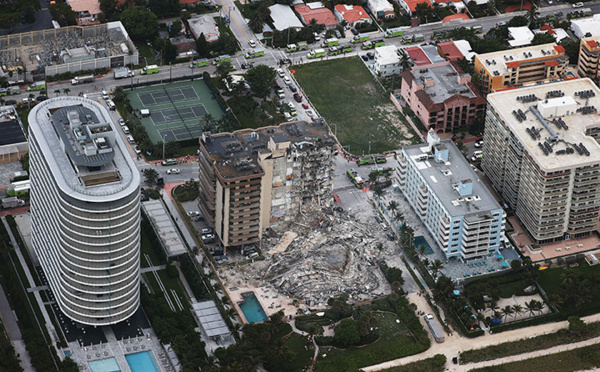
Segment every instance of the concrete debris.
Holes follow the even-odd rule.
[[[327,300],[344,292],[350,294],[350,301],[357,302],[379,297],[390,292],[389,285],[380,270],[376,259],[379,241],[369,231],[371,226],[361,223],[341,208],[337,207],[321,207],[315,203],[303,206],[294,223],[286,225],[284,232],[272,229],[262,238],[261,247],[266,259],[252,264],[239,267],[239,274],[260,286],[267,286],[280,293],[304,303],[310,307],[321,308],[327,306]]]

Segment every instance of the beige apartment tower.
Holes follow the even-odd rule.
[[[327,200],[331,198],[333,179],[333,153],[336,143],[325,123],[309,123],[301,121],[253,130],[246,129],[230,133],[204,134],[200,141],[199,208],[225,247],[241,247],[259,242],[265,228],[274,228],[290,222],[299,211],[302,204],[306,199]]]
[[[577,79],[568,81],[538,85],[488,95],[488,107],[486,117],[483,168],[496,189],[515,212],[535,242],[540,244],[588,236],[598,228],[600,203],[600,147],[598,141],[600,137],[600,123],[598,111],[600,107],[600,89],[589,79]]]

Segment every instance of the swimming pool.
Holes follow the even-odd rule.
[[[427,255],[433,254],[434,252],[427,242],[423,236],[416,236],[413,241],[415,248],[419,251],[421,245],[425,246],[424,254]]]
[[[90,362],[89,363],[90,368],[92,372],[119,372],[121,371],[117,362],[115,358],[106,358],[108,359],[103,359]]]
[[[160,370],[155,360],[155,359],[150,351],[141,352],[130,354],[125,355],[126,360],[132,372],[160,372]]]
[[[248,323],[253,323],[262,322],[268,319],[268,318],[255,295],[253,292],[251,292],[242,294],[245,301],[238,303]]]

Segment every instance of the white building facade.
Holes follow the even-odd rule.
[[[61,311],[71,319],[82,324],[98,326],[114,324],[125,320],[135,313],[139,306],[140,254],[140,175],[126,146],[119,136],[107,110],[97,102],[79,97],[57,97],[37,104],[29,113],[31,193],[32,245],[48,278],[49,283]]]
[[[398,50],[396,46],[390,45],[391,46],[386,46],[375,48],[373,69],[376,74],[382,76],[387,76],[396,75],[402,72],[402,68],[400,65],[400,58],[398,54]]]

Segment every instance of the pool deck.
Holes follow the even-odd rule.
[[[92,372],[88,362],[110,358],[115,358],[120,368],[121,372],[132,372],[126,360],[125,355],[145,351],[151,351],[158,367],[160,372],[169,372],[173,370],[171,366],[164,356],[164,351],[158,339],[151,329],[143,329],[143,336],[118,340],[115,337],[110,327],[101,327],[108,341],[107,343],[81,346],[78,342],[70,342],[67,349],[72,353],[71,357],[77,364],[81,371]],[[65,353],[61,352],[61,356]]]

